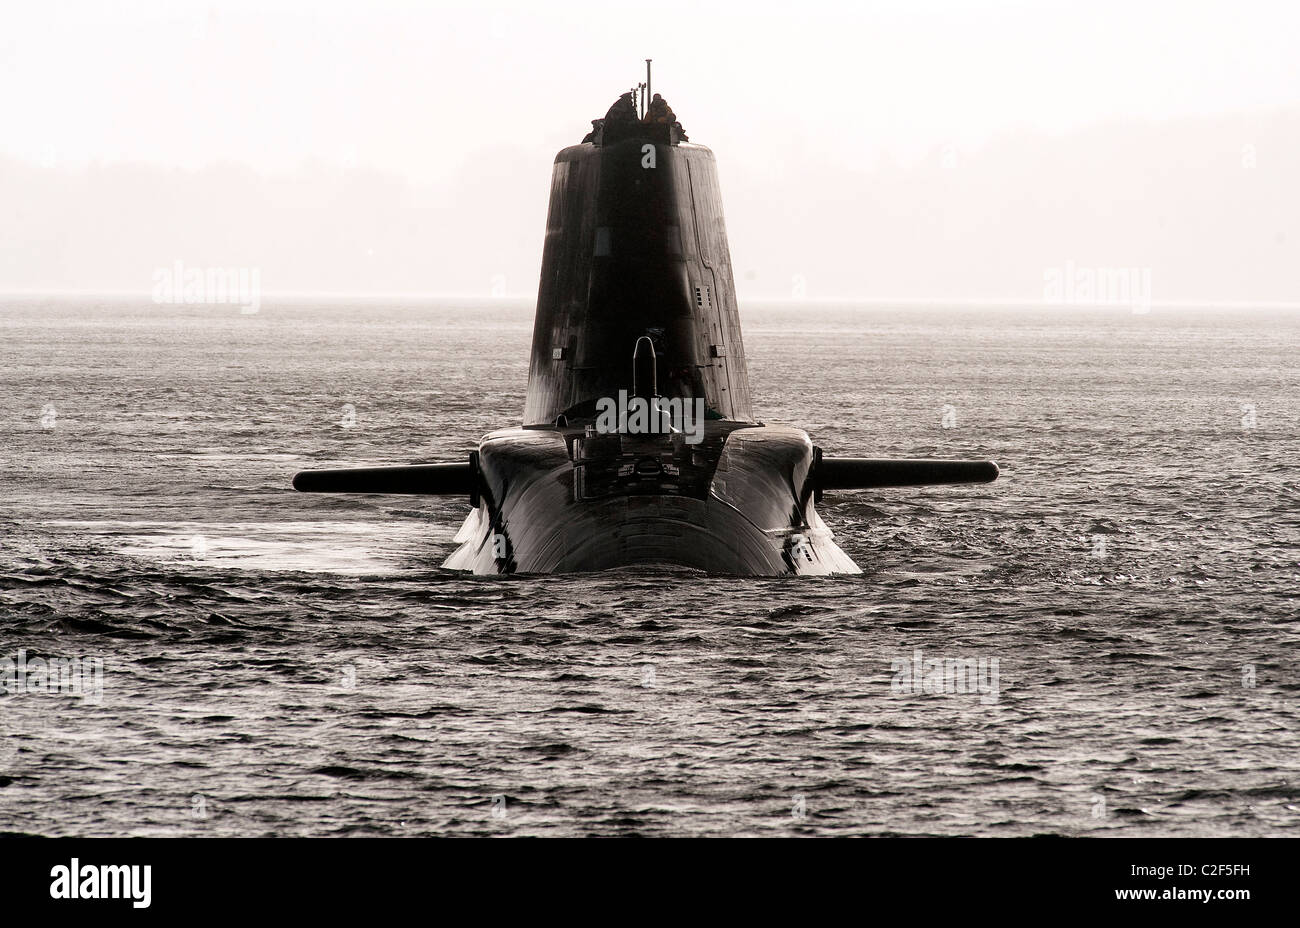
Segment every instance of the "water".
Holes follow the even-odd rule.
[[[990,487],[895,490],[829,496],[821,511],[863,576],[741,580],[659,568],[565,577],[481,578],[440,570],[466,508],[459,500],[305,496],[288,488],[297,468],[460,458],[487,430],[519,421],[532,317],[521,303],[267,302],[260,313],[93,298],[7,298],[0,314],[0,655],[102,659],[102,698],[33,694],[1,696],[0,831],[49,835],[777,835],[924,834],[1283,835],[1300,824],[1299,645],[1300,593],[1299,314],[1063,308],[742,307],[758,416],[804,426],[830,454],[994,457],[1004,476]],[[895,691],[892,662],[909,660],[930,657],[998,661],[998,697]]]

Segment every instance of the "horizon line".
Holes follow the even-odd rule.
[[[792,297],[744,297],[737,302],[789,305],[852,304],[866,306],[935,306],[986,308],[1008,307],[1021,308],[1131,309],[1134,301],[1082,302],[1051,301],[1040,298],[1010,297],[873,297],[839,296],[794,298]],[[513,293],[494,295],[480,293],[420,291],[264,290],[259,295],[259,302],[275,299],[292,300],[317,299],[329,301],[353,300],[464,300],[483,303],[492,302],[523,303],[537,300],[534,293]],[[153,302],[152,291],[103,288],[0,288],[0,300],[16,297],[105,297],[138,298]],[[1300,300],[1152,300],[1143,303],[1152,309],[1215,308],[1264,309],[1300,309]],[[154,304],[162,306],[205,306],[238,305],[239,301],[224,302],[164,302]]]

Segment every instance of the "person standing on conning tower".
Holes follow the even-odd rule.
[[[626,92],[610,107],[604,119],[605,124],[616,123],[626,123],[638,121],[637,107],[633,101],[631,92]]]
[[[645,122],[656,124],[672,125],[677,120],[672,110],[660,94],[655,93],[647,109]]]

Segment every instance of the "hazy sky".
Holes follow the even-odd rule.
[[[460,210],[479,213],[459,235],[443,236],[429,229],[429,247],[484,251],[465,231],[506,242],[473,273],[482,279],[493,266],[521,293],[535,287],[551,158],[557,149],[577,141],[619,92],[643,77],[645,56],[655,58],[654,86],[670,100],[693,140],[711,146],[718,157],[737,278],[781,255],[783,221],[800,214],[804,248],[839,240],[871,216],[806,216],[836,201],[881,188],[880,166],[918,172],[937,151],[973,164],[1012,137],[1052,161],[1082,132],[1146,133],[1162,125],[1201,126],[1216,146],[1235,155],[1267,135],[1289,145],[1300,100],[1300,4],[1292,2],[1003,2],[597,3],[195,2],[5,3],[0,11],[0,156],[52,170],[36,180],[10,163],[9,188],[23,190],[24,218],[0,212],[0,238],[33,256],[1,267],[3,286],[109,286],[103,263],[78,256],[95,248],[64,229],[55,260],[30,227],[30,214],[58,210],[82,227],[103,198],[92,171],[124,161],[194,171],[225,161],[288,179],[308,201],[320,170],[357,171],[400,190],[390,207],[456,226]],[[920,271],[881,288],[836,276],[824,295],[950,295],[947,285],[929,289]],[[152,262],[260,260],[271,290],[283,257],[223,253],[196,232],[187,239],[188,255],[168,254]],[[1056,254],[1104,265],[1161,267],[1149,254],[1066,254],[1091,245],[1062,237]],[[1231,182],[1190,172],[1188,195],[1236,198]],[[1290,226],[1260,231],[1294,263],[1300,230]],[[980,235],[1007,233],[1007,249],[1043,237],[1030,228],[993,226]],[[1020,293],[1019,281],[980,281],[972,297]],[[918,231],[918,267],[951,261]],[[1276,285],[1246,287],[1260,298],[1288,299],[1280,263]],[[990,208],[958,190],[950,203],[955,215]],[[329,286],[382,288],[383,278],[359,273]],[[292,290],[312,276],[309,262],[279,277]],[[139,179],[140,200],[175,195]],[[1228,223],[1259,221],[1254,213],[1224,216],[1215,204],[1209,212]],[[1293,178],[1275,192],[1295,215]],[[208,179],[198,174],[186,190],[201,204]],[[1114,163],[1081,163],[1074,175],[1114,170]],[[356,243],[356,256],[373,263],[376,241]],[[437,285],[407,273],[394,289]],[[138,262],[167,246],[141,239]],[[1042,259],[1026,260],[1025,280],[1041,275]],[[1233,290],[1235,268],[1225,268],[1220,296]],[[790,275],[784,267],[767,275],[778,291]],[[67,187],[84,183],[88,194],[68,200]],[[189,218],[200,227],[209,215],[197,205]],[[890,238],[887,228],[867,229],[867,238]],[[457,279],[449,290],[474,290],[477,284]],[[1039,186],[1071,182],[1043,173]],[[816,247],[790,268],[815,263]],[[208,189],[209,199],[228,199],[221,186]],[[335,202],[339,210],[363,209],[364,204]],[[1269,182],[1291,177],[1294,161]],[[1092,175],[1082,185],[1108,189]],[[1189,267],[1213,257],[1187,256]]]

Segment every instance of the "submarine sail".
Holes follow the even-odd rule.
[[[639,337],[651,338],[658,361],[658,383],[665,397],[703,398],[707,409],[719,418],[752,422],[751,398],[714,156],[706,146],[674,143],[648,125],[643,133],[600,144],[586,143],[566,148],[555,158],[524,416],[525,425],[550,424],[560,414],[580,414],[598,399],[630,387],[629,353]]]

